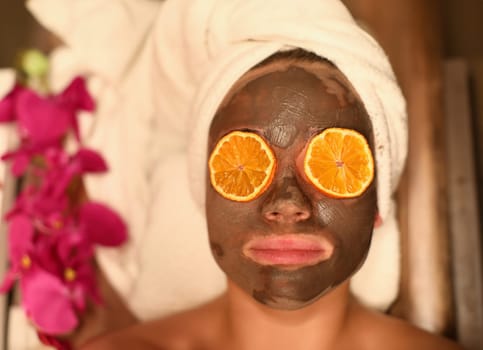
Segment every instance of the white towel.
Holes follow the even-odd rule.
[[[244,72],[270,54],[288,46],[305,48],[331,60],[345,73],[360,95],[371,117],[376,134],[376,159],[378,163],[378,204],[385,223],[375,234],[368,261],[354,280],[364,278],[362,294],[356,289],[356,294],[371,305],[384,308],[395,299],[399,277],[398,235],[394,220],[391,197],[404,162],[406,147],[404,103],[387,60],[377,44],[355,24],[344,6],[336,0],[297,1],[251,0],[169,0],[164,3],[146,0],[29,0],[29,7],[45,26],[65,40],[67,46],[54,53],[52,83],[59,88],[77,73],[89,73],[91,87],[100,105],[91,125],[89,117],[83,118],[83,131],[87,144],[101,150],[110,164],[111,172],[103,177],[88,179],[89,196],[107,202],[120,211],[129,223],[132,240],[129,245],[118,251],[100,251],[98,257],[109,279],[139,318],[151,318],[192,306],[220,293],[224,287],[224,277],[210,256],[204,219],[199,209],[203,196],[206,139],[209,123],[223,95]],[[193,185],[196,200],[191,196],[187,188]]]
[[[203,218],[193,201],[189,192],[186,155],[183,151],[184,143],[177,132],[161,119],[156,117],[153,101],[157,98],[153,86],[161,82],[152,72],[155,63],[153,25],[162,2],[153,0],[31,0],[27,3],[29,9],[42,24],[61,38],[66,44],[53,52],[51,56],[52,71],[49,84],[58,92],[77,74],[86,74],[89,78],[89,87],[98,102],[95,116],[82,116],[80,120],[82,134],[86,144],[101,151],[108,162],[110,170],[107,175],[87,177],[87,189],[90,197],[107,203],[120,212],[129,224],[130,242],[121,249],[99,249],[97,258],[108,279],[136,315],[142,319],[154,318],[199,304],[222,292],[225,285],[224,276],[211,257]]]

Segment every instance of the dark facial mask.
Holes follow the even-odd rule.
[[[233,130],[250,130],[263,136],[274,151],[277,161],[277,168],[271,184],[261,196],[249,202],[241,203],[227,199],[216,192],[207,179],[206,208],[209,236],[214,257],[219,265],[231,280],[257,300],[274,308],[287,309],[297,309],[314,301],[350,277],[364,262],[370,243],[376,210],[376,190],[374,181],[361,196],[351,199],[336,199],[325,196],[308,181],[304,173],[302,164],[306,146],[311,138],[326,128],[337,127],[356,130],[366,138],[372,147],[372,132],[370,120],[362,105],[346,85],[340,72],[331,66],[321,64],[322,68],[313,69],[312,65],[290,65],[257,77],[236,90],[219,110],[210,128],[208,150],[211,154],[219,138]]]

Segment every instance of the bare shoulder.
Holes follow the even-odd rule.
[[[79,349],[84,350],[112,350],[116,349],[120,350],[127,349],[158,350],[163,349],[139,337],[131,335],[126,334],[122,332],[111,334],[94,339],[90,341]]]
[[[216,329],[220,329],[217,323],[222,322],[221,317],[221,313],[217,312],[220,308],[221,300],[217,300],[194,309],[172,315],[168,317],[148,322],[143,323],[94,339],[83,346],[80,350],[121,350],[125,349],[154,350],[180,350],[209,349],[214,348],[213,342],[217,339],[218,335],[214,333]]]
[[[409,349],[414,350],[465,350],[460,345],[446,338],[432,334],[416,327],[402,320],[365,309],[358,313],[358,323],[363,325],[360,329],[360,336],[366,344],[368,349],[382,349],[405,350]]]

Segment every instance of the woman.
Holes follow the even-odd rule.
[[[214,258],[228,278],[228,289],[222,296],[198,308],[163,319],[139,325],[93,342],[84,349],[347,349],[459,349],[457,345],[420,330],[403,322],[369,310],[349,294],[349,279],[362,264],[367,254],[377,213],[377,187],[374,180],[362,194],[350,199],[338,199],[327,197],[311,184],[300,163],[311,137],[328,128],[342,128],[356,131],[365,137],[374,153],[374,134],[371,121],[357,93],[342,73],[332,64],[307,51],[295,50],[275,54],[242,76],[229,91],[217,112],[210,127],[208,148],[211,153],[221,137],[234,131],[248,130],[262,136],[274,151],[278,167],[268,189],[256,199],[246,202],[233,201],[221,195],[207,179],[206,210],[209,236]],[[319,249],[315,257],[310,253],[314,242]]]
[[[391,195],[396,187],[406,153],[406,126],[403,102],[387,59],[374,41],[358,27],[339,1],[306,1],[302,3],[270,1],[206,1],[169,1],[163,4],[142,52],[122,61],[139,63],[125,72],[123,86],[114,91],[134,101],[130,109],[119,109],[109,116],[148,114],[145,100],[153,98],[161,127],[157,135],[163,150],[169,156],[185,150],[185,141],[190,133],[193,140],[189,142],[190,180],[196,201],[203,207],[206,199],[208,229],[215,258],[228,277],[228,291],[209,305],[164,320],[148,323],[92,343],[91,347],[138,348],[151,346],[172,349],[183,347],[194,348],[322,348],[387,347],[389,340],[404,347],[437,348],[451,345],[396,321],[372,313],[360,306],[348,295],[348,280],[363,262],[367,252],[374,222],[383,223],[382,228],[394,225]],[[310,137],[331,127],[355,131],[367,141],[377,166],[376,178],[360,197],[340,200],[327,199],[311,186],[300,166],[300,161]],[[261,135],[273,152],[278,164],[272,181],[259,197],[246,203],[226,201],[205,178],[208,145],[211,153],[223,135],[239,129]],[[268,237],[264,244],[272,245],[283,244],[275,236],[304,245],[309,241],[325,252],[308,261],[296,256],[297,263],[274,264],[273,258],[261,259],[251,252],[254,240]],[[145,298],[147,288],[137,287],[138,295],[126,298],[134,309],[149,309],[152,298]],[[147,141],[124,139],[129,148],[143,148]],[[174,238],[185,224],[180,220],[166,233]],[[97,140],[115,126],[110,119],[99,134]],[[123,157],[120,161],[129,172],[137,169]],[[119,290],[123,282],[112,272],[110,278]],[[142,84],[146,89],[132,97],[129,92]],[[276,53],[297,47],[305,49],[291,54]],[[113,70],[104,81],[116,80],[117,70]],[[173,167],[165,166],[166,177],[173,177]],[[182,259],[185,265],[196,264],[194,259]],[[177,198],[179,186],[166,201]],[[157,213],[166,221],[173,220],[164,213]],[[318,57],[328,57],[337,68]],[[96,196],[102,189],[88,188]],[[100,264],[109,268],[105,255]],[[269,96],[260,102],[253,96]],[[122,135],[128,137],[139,129],[135,129]],[[129,159],[134,153],[131,149],[125,154]],[[136,128],[147,120],[139,118]],[[154,77],[153,87],[145,82]],[[158,262],[156,269],[164,268],[164,264]],[[96,60],[94,68],[105,62]],[[117,201],[128,206],[131,202]],[[133,26],[142,32],[144,27]],[[162,283],[161,289],[171,286]]]

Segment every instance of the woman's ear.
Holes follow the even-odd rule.
[[[381,217],[378,212],[376,212],[374,222],[374,228],[376,228],[380,227],[383,223],[383,221]]]

